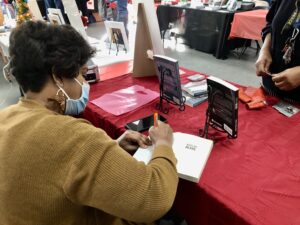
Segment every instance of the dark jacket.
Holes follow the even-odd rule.
[[[272,73],[278,73],[283,71],[286,69],[291,68],[296,66],[300,66],[300,33],[296,39],[294,53],[293,52],[291,63],[285,65],[282,58],[284,53],[282,51],[285,45],[287,38],[292,36],[293,28],[287,29],[289,30],[282,31],[285,24],[295,9],[296,8],[295,4],[297,0],[273,0],[269,11],[266,18],[267,22],[266,26],[262,32],[263,40],[268,33],[271,33],[271,53],[273,61],[269,71]],[[277,88],[272,80],[270,76],[263,76],[263,82],[264,86],[276,95],[298,101],[300,102],[300,88],[295,89],[291,91],[282,91]]]

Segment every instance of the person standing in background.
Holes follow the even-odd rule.
[[[108,0],[109,4],[113,4],[113,3],[117,2],[117,13],[116,18],[114,12],[113,15],[112,19],[117,21],[119,22],[123,22],[124,24],[127,36],[128,36],[129,32],[128,31],[127,24],[128,26],[128,11],[127,7],[128,5],[128,1],[126,0]],[[107,18],[107,13],[108,12],[104,11],[104,17]]]
[[[46,10],[46,12],[48,8],[56,8],[61,10],[63,16],[66,23],[69,24],[70,24],[69,21],[67,14],[65,13],[64,6],[62,2],[62,0],[44,0]],[[77,0],[75,1],[77,6],[78,10],[80,10],[82,14],[82,16],[88,17],[87,0]]]
[[[87,0],[76,0],[76,3],[79,10],[81,11],[83,17],[84,16],[88,17],[90,15],[88,15]]]
[[[262,83],[264,88],[271,94],[288,100],[300,102],[300,36],[299,32],[300,26],[300,0],[273,0],[269,11],[266,18],[267,22],[266,26],[262,31],[263,45],[256,63],[256,73],[258,76],[262,76]]]
[[[127,27],[128,23],[128,11],[127,7],[128,5],[128,1],[126,0],[117,0],[117,21],[125,23],[124,24],[127,36],[129,35],[129,32]]]

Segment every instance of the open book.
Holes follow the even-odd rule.
[[[206,164],[206,162],[209,156],[213,146],[213,141],[196,136],[184,133],[176,132],[174,135],[173,151],[177,159],[177,171],[180,178],[194,182],[198,183],[203,170]],[[152,157],[153,150],[153,146],[151,146],[146,149],[139,148],[133,157],[137,159],[138,161],[142,161],[148,164]]]

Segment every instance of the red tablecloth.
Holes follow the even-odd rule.
[[[133,70],[133,62],[132,60],[130,61],[126,61],[109,65],[110,66],[104,66],[99,69],[99,73],[101,74],[100,79],[102,81],[116,77],[122,75],[129,73]]]
[[[239,109],[238,139],[221,139],[215,144],[202,176],[198,184],[182,180],[180,181],[175,202],[175,207],[181,215],[185,217],[189,225],[241,225],[245,224],[260,225],[300,225],[300,117],[300,113],[288,118],[280,114],[270,106],[257,111],[250,111],[240,102]],[[126,123],[153,113],[157,102],[154,101],[132,112],[116,117],[89,103],[83,115],[87,119],[92,122],[95,126],[100,127],[107,131],[109,135],[115,138],[123,132]],[[171,107],[169,114],[165,116],[174,130],[198,135],[198,130],[203,127],[207,102],[199,106],[194,108],[187,107],[185,111],[181,112],[175,107]],[[140,78],[134,78],[129,74],[92,85],[90,96],[92,100],[106,93],[110,92],[136,84],[158,91],[158,81],[156,77]],[[187,76],[195,73],[186,69],[186,75],[182,75],[184,83]]]
[[[253,11],[239,12],[234,14],[234,18],[231,27],[231,31],[229,37],[229,38],[233,38],[235,37],[248,39],[257,40],[261,40],[261,33],[262,29],[266,24],[266,15],[268,11],[269,10],[251,10]]]

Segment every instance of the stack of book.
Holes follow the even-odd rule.
[[[186,99],[185,104],[191,107],[194,107],[200,104],[206,100],[207,100],[207,84],[206,80],[201,80],[203,81],[195,82],[190,82],[181,86],[183,91],[182,93],[184,97],[185,96]]]

